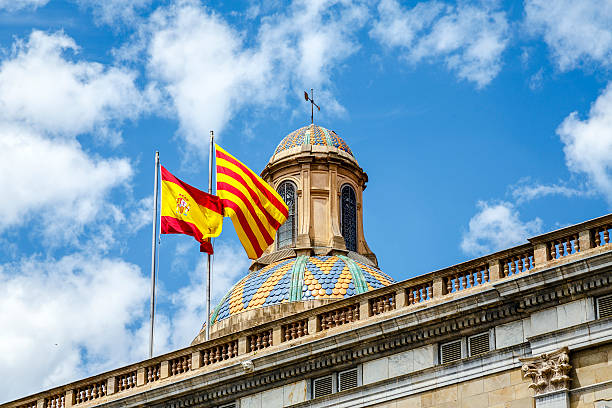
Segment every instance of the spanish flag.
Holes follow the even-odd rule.
[[[242,163],[217,145],[216,146],[217,190],[217,194],[221,200],[225,215],[231,218],[240,240],[250,259],[258,259],[267,247],[274,242],[276,232],[288,217],[288,207],[278,193],[267,183]]]
[[[221,203],[218,197],[201,191],[176,178],[162,166],[161,168],[162,180],[161,207],[161,234],[168,234],[177,233],[191,235],[201,244],[200,248],[201,252],[214,253],[209,238],[219,236],[222,230],[223,212]]]

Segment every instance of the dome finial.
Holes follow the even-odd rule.
[[[320,112],[320,107],[315,103],[314,98],[314,91],[312,87],[311,90],[311,97],[305,90],[304,93],[305,100],[311,102],[311,124],[314,124],[314,107],[315,105]]]

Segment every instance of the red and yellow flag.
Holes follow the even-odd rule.
[[[217,145],[216,146],[217,194],[221,200],[225,215],[231,218],[240,240],[250,259],[256,259],[261,256],[265,249],[274,242],[276,232],[288,217],[288,207],[278,193],[267,183],[242,163]]]
[[[162,178],[161,209],[161,234],[181,233],[193,236],[201,244],[200,251],[212,254],[213,250],[209,238],[219,236],[222,230],[223,210],[219,197],[203,192],[176,178],[162,166],[161,168]]]

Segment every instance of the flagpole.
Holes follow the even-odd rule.
[[[210,338],[210,314],[211,292],[211,255],[207,253],[207,268],[206,291],[206,323],[205,338],[207,342]],[[213,171],[213,165],[214,143],[214,134],[212,130],[210,132],[209,166],[208,189],[208,193],[212,195]]]
[[[159,152],[155,151],[155,158],[154,193],[153,233],[152,234],[152,253],[151,276],[151,293],[150,316],[150,331],[149,354],[149,358],[152,358],[153,350],[154,326],[155,296],[156,266],[157,244],[158,214],[158,192],[159,160]]]

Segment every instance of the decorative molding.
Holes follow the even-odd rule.
[[[533,380],[529,387],[534,389],[536,396],[543,394],[560,391],[569,390],[569,384],[571,380],[568,374],[571,368],[569,361],[569,349],[566,347],[551,353],[545,353],[537,357],[523,358],[519,360],[523,363],[522,370],[524,377],[529,377]]]

